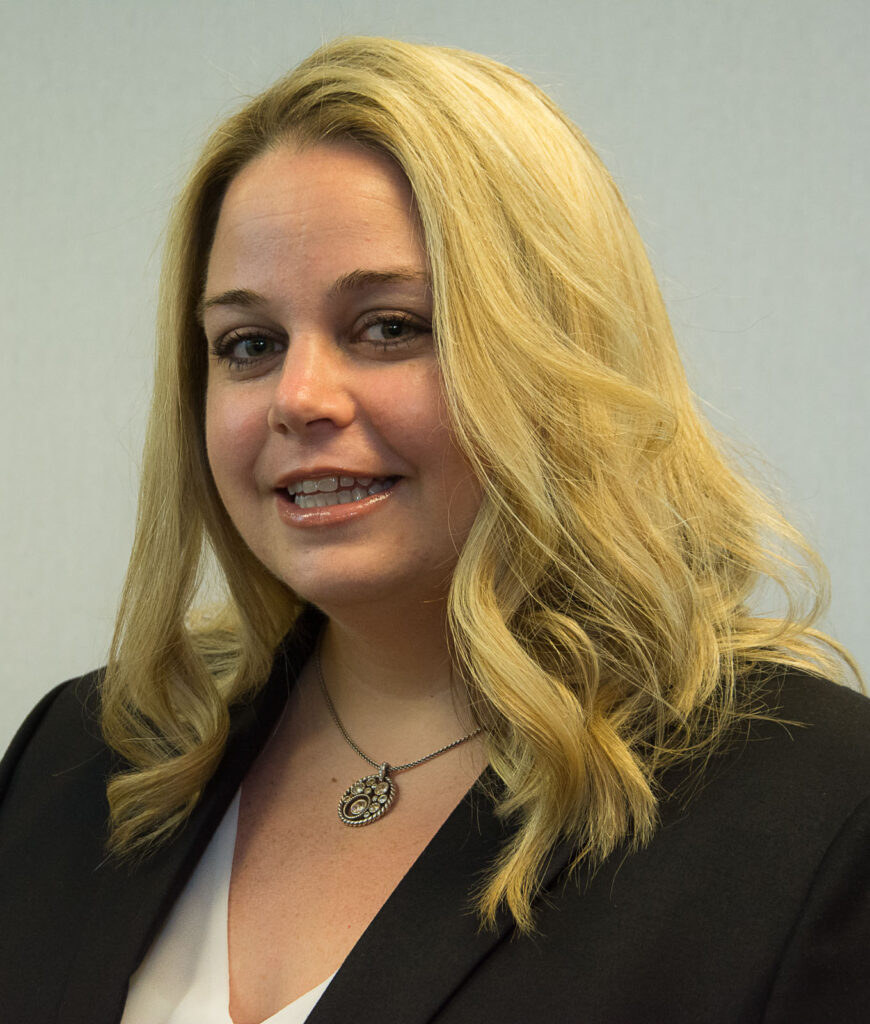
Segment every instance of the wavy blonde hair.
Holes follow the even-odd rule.
[[[103,688],[102,723],[107,740],[130,764],[109,782],[113,851],[129,854],[165,840],[182,824],[223,755],[231,704],[253,694],[267,677],[275,649],[303,605],[249,553],[220,502],[208,466],[204,444],[205,340],[196,316],[215,224],[226,185],[248,161],[274,146],[351,139],[391,155],[410,180],[422,222],[433,283],[435,333],[453,430],[482,482],[484,501],[451,582],[449,621],[455,657],[487,735],[490,763],[498,780],[497,811],[518,826],[475,896],[484,922],[505,902],[521,929],[531,928],[531,903],[546,856],[559,837],[576,843],[577,861],[600,862],[620,841],[644,842],[656,827],[657,783],[664,768],[714,746],[746,710],[737,685],[759,666],[789,665],[840,679],[844,651],[812,628],[826,595],[824,569],[799,535],[726,459],[693,404],[657,284],[640,239],[614,183],[582,134],[540,89],[519,73],[474,53],[376,38],[348,38],[329,43],[219,126],[208,142],[176,206],[168,236],[162,285],[155,392],[145,451],[136,537]],[[204,566],[213,552],[228,594],[220,615],[193,627],[191,615]],[[784,615],[764,618],[750,611],[750,597],[762,579],[778,583],[787,599]]]

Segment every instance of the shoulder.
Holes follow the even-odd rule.
[[[870,698],[847,687],[806,673],[793,670],[784,670],[770,679],[762,689],[763,700],[778,717],[799,722],[808,729],[807,740],[810,746],[826,745],[831,741],[836,741],[845,757],[854,757],[866,762],[870,756],[867,737],[870,732]]]
[[[700,837],[726,827],[736,848],[766,850],[771,857],[801,860],[803,872],[812,870],[847,820],[870,800],[870,699],[846,687],[802,672],[781,670],[749,685],[745,706],[750,717],[741,721],[715,755],[702,763],[696,761],[666,775],[662,781],[662,825],[688,828]]]
[[[3,765],[16,760],[30,743],[48,733],[55,733],[59,728],[67,740],[74,742],[76,738],[89,742],[99,738],[99,689],[104,670],[100,668],[69,679],[56,685],[41,697],[19,727],[2,759]]]
[[[766,1008],[765,1021],[863,1021],[870,992],[865,953],[870,942],[870,699],[844,687],[802,673],[788,672],[773,681],[767,696],[772,714],[780,721],[757,723],[734,765],[736,798],[728,807],[742,836],[732,849],[736,856],[759,857],[761,884],[754,895],[756,909],[764,908],[772,917],[787,907],[776,966]]]
[[[43,803],[68,796],[71,791],[90,792],[95,796],[103,789],[111,761],[108,749],[102,739],[99,722],[99,683],[102,673],[98,670],[59,684],[41,698],[19,728],[0,764],[0,822],[18,817],[18,812],[27,809],[34,814]]]
[[[854,1006],[870,997],[865,961],[870,934],[870,700],[842,686],[789,669],[756,681],[750,690],[757,716],[741,722],[715,755],[669,773],[662,780],[659,827],[647,846],[616,855],[584,881],[572,919],[598,949],[617,952],[629,976],[649,979],[649,987],[626,993],[615,988],[608,997],[619,1010],[607,1019],[790,1021],[858,1021]],[[685,1005],[678,1010],[659,985],[662,977],[695,980],[681,995]]]
[[[83,744],[89,748],[101,741],[99,727],[99,686],[102,670],[98,669],[56,685],[40,698],[33,710],[18,728],[0,764],[0,800],[2,798],[9,775],[34,744],[41,746],[50,744],[57,755],[78,751]]]
[[[864,1021],[870,989],[865,957],[870,939],[870,701],[857,693],[803,673],[781,670],[748,680],[745,695],[755,715],[740,721],[716,753],[667,772],[660,781],[659,827],[646,845],[624,844],[602,863],[571,868],[577,851],[570,843],[559,847],[551,863],[554,870],[536,902],[536,937],[499,944],[455,998],[451,1020],[485,1019],[562,1020],[751,1022],[770,1024]]]
[[[783,670],[764,680],[752,695],[754,711],[758,711],[725,759],[735,774],[754,777],[753,786],[758,796],[802,805],[825,804],[832,820],[849,812],[870,794],[870,699],[855,691],[822,678],[792,670]]]

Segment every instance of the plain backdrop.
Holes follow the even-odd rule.
[[[139,456],[150,389],[152,338],[161,235],[171,200],[211,126],[326,40],[340,33],[385,35],[476,50],[519,68],[549,92],[585,130],[616,178],[650,249],[694,388],[717,427],[762,454],[765,477],[830,565],[834,597],[827,625],[867,666],[870,652],[865,624],[868,386],[868,72],[870,9],[865,0],[444,0],[319,0],[105,0],[7,0],[0,11],[0,329],[2,333],[2,674],[0,678],[0,748],[34,701],[52,685],[104,661],[133,532]]]

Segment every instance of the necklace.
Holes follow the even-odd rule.
[[[359,779],[347,788],[339,801],[338,814],[341,821],[351,827],[359,827],[372,823],[384,815],[390,808],[397,795],[397,787],[390,775],[410,769],[422,764],[473,738],[482,731],[480,727],[466,735],[420,758],[402,765],[392,766],[386,762],[376,761],[363,752],[348,734],[338,715],[328,692],[323,675],[320,656],[320,642],[315,649],[315,668],[328,710],[332,718],[344,739],[355,752],[370,765],[378,770],[376,774],[372,774]]]

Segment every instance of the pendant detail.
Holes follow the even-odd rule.
[[[378,774],[364,777],[355,782],[345,791],[340,800],[338,810],[339,817],[344,824],[353,827],[363,826],[374,822],[388,811],[397,793],[396,784],[388,777],[389,765],[385,763],[380,766]]]

